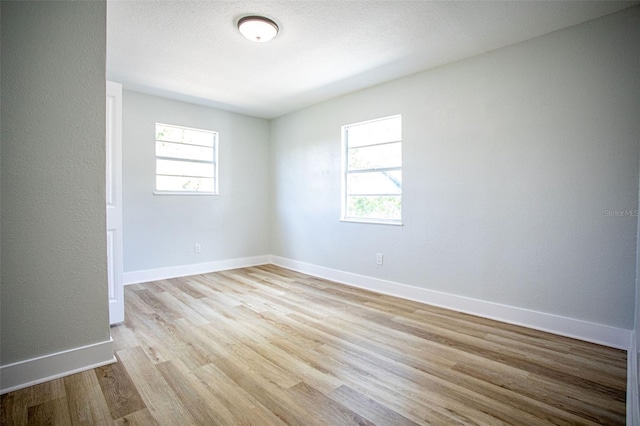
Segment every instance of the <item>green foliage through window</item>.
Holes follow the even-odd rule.
[[[347,200],[347,210],[353,218],[377,219],[384,220],[397,220],[401,215],[401,200],[400,196],[350,196]]]

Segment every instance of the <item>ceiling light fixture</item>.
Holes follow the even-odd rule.
[[[241,34],[248,39],[255,42],[266,42],[272,40],[277,34],[279,29],[275,22],[265,17],[259,16],[247,16],[239,19],[237,26]]]

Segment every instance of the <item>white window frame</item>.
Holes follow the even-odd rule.
[[[155,189],[153,195],[203,195],[208,196],[215,195],[219,195],[218,175],[219,133],[213,130],[189,127],[175,124],[171,124],[156,122],[154,125],[154,139],[155,163],[156,170],[155,174],[154,185]],[[176,158],[170,157],[157,156],[156,143],[162,140],[157,139],[157,126],[164,126],[209,133],[213,135],[213,157],[211,161],[194,160],[186,159],[180,159],[180,161],[189,162],[196,164],[212,164],[213,172],[214,191],[162,190],[157,189],[157,179],[158,175],[157,168],[157,164],[158,160],[171,160]],[[164,141],[171,143],[177,143],[172,141]]]
[[[341,217],[339,221],[388,225],[402,225],[402,186],[399,194],[372,194],[381,196],[388,195],[396,195],[400,197],[400,219],[392,219],[370,218],[355,217],[347,215],[347,198],[349,194],[348,187],[348,175],[351,173],[362,173],[380,171],[398,171],[402,172],[402,164],[398,167],[390,167],[363,169],[359,169],[356,171],[350,171],[348,161],[349,157],[348,153],[349,149],[349,144],[348,131],[350,127],[359,126],[384,120],[394,119],[396,118],[400,119],[400,126],[402,126],[402,114],[387,116],[365,121],[350,124],[342,126],[342,139],[341,150],[342,154],[341,163],[342,167],[341,174]],[[380,143],[375,143],[368,145],[361,145],[357,147],[363,147],[381,145],[399,142],[402,150],[402,127],[400,140],[394,141],[387,141]]]

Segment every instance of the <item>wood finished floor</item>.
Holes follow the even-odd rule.
[[[283,425],[358,425],[471,424],[491,425],[584,424],[625,424],[626,353],[613,349],[352,288],[268,265],[135,285],[126,287],[126,324],[111,328],[119,362],[4,395],[2,399],[2,425],[102,425]]]

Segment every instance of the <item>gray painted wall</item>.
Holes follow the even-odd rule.
[[[637,216],[611,216],[616,211],[636,210],[638,203],[638,153],[640,105],[640,8],[635,8],[532,40],[335,99],[274,120],[271,127],[273,192],[272,254],[322,266],[444,292],[627,329],[633,329]],[[340,222],[340,129],[342,125],[394,114],[403,115],[403,158],[404,164],[403,227]],[[375,265],[375,252],[386,255],[383,267]]]
[[[634,373],[634,367],[628,364],[630,368],[627,375],[632,378],[628,382],[629,387],[627,391],[628,410],[627,423],[633,425],[640,424],[640,329],[640,223],[638,221],[636,241],[636,269],[635,292],[635,306],[632,345],[628,352],[628,360],[635,363],[635,375],[631,375]],[[640,174],[638,180],[639,202],[637,208],[640,212]],[[632,402],[629,398],[635,396],[635,400]],[[638,160],[640,163],[640,156]]]
[[[269,196],[269,121],[129,91],[125,91],[123,97],[123,198],[124,268],[125,272],[201,263],[269,254],[269,222],[271,206]],[[168,195],[154,195],[155,183],[155,122],[219,131],[219,196]],[[193,248],[195,243],[201,243],[202,252],[195,255]]]
[[[101,2],[2,2],[1,33],[2,150],[1,169],[1,242],[2,250],[0,356],[3,365],[52,353],[109,340],[107,292],[105,217],[105,77],[106,5]]]
[[[627,423],[633,425],[640,424],[640,398],[637,397],[640,393],[640,342],[638,338],[640,335],[640,276],[639,272],[640,264],[640,222],[637,229],[636,264],[635,301],[635,306],[632,345],[629,349],[628,354],[628,360],[635,363],[635,367],[629,364],[628,378],[627,401]],[[640,212],[640,202],[637,207]],[[634,400],[629,399],[635,396]],[[640,180],[639,182],[639,192],[640,190]]]

